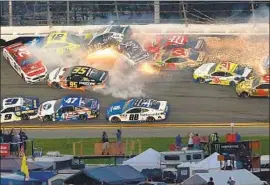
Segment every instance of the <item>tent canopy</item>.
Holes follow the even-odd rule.
[[[123,166],[109,166],[93,168],[86,168],[80,172],[72,176],[65,180],[65,183],[70,184],[75,183],[73,182],[78,182],[78,180],[85,179],[85,182],[93,181],[98,182],[102,182],[109,185],[127,184],[132,183],[137,183],[141,182],[145,180],[145,177],[139,172],[130,166],[126,165],[121,165]]]
[[[250,172],[244,169],[240,170],[224,171],[218,171],[207,173],[198,173],[187,179],[181,184],[186,185],[199,185],[207,183],[209,181],[210,177],[212,177],[215,184],[216,185],[222,185],[227,184],[229,177],[233,177],[235,180],[237,185],[261,185],[262,183],[260,179],[256,176]]]
[[[160,168],[160,161],[161,155],[160,153],[156,151],[151,148],[149,148],[149,149],[138,155],[130,159],[123,162],[124,165],[129,165],[133,167],[139,171],[141,171],[144,169],[149,169]]]
[[[18,157],[7,157],[5,158],[4,158],[0,160],[1,166],[0,170],[2,171],[0,172],[13,172],[20,171],[21,167],[21,161],[22,159]],[[28,162],[27,165],[28,163],[28,168],[30,171],[35,170],[41,170],[44,168],[41,166],[33,163]]]
[[[1,185],[10,185],[11,182],[14,185],[42,185],[42,182],[36,179],[30,178],[30,180],[26,181],[24,181],[24,178],[26,178],[22,175],[10,173],[1,173]]]

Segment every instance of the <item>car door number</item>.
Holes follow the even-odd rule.
[[[139,114],[130,114],[129,119],[130,120],[138,120],[139,116]]]

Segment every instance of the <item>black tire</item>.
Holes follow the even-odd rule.
[[[146,122],[154,122],[155,120],[155,118],[151,116],[146,118]]]
[[[79,120],[86,120],[88,118],[84,115],[83,114],[79,115]]]
[[[25,82],[26,80],[23,74],[21,74],[21,77]]]
[[[205,79],[203,78],[197,78],[196,81],[198,83],[204,83],[205,81]]]
[[[21,117],[22,120],[29,120],[29,115],[25,114],[22,114]]]
[[[232,87],[235,87],[236,85],[237,84],[233,81],[232,81],[228,84]]]
[[[52,121],[52,117],[48,115],[47,115],[45,116],[44,116],[42,121],[45,122]]]
[[[59,83],[53,82],[52,85],[52,87],[57,89],[61,89],[61,85],[60,87]]]
[[[242,92],[244,93],[241,93],[241,97],[244,98],[248,98],[249,96],[250,95],[246,92]]]
[[[112,123],[117,123],[121,122],[120,118],[116,117],[112,117],[111,120]]]

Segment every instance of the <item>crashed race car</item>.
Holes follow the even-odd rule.
[[[108,71],[104,71],[100,70],[87,66],[73,66],[75,67],[67,68],[62,68],[64,67],[57,68],[51,72],[48,76],[48,86],[55,88],[64,89],[80,90],[84,91],[87,89],[92,88],[90,89],[104,88],[105,84],[108,79]]]
[[[167,50],[175,48],[189,48],[200,51],[203,51],[206,45],[205,40],[200,38],[196,39],[193,39],[188,36],[182,35],[177,35],[173,34],[175,35],[158,35],[153,41],[147,42],[144,46],[144,47],[148,53],[155,55],[153,54],[160,52],[160,50]]]
[[[126,56],[128,60],[127,60],[130,65],[134,66],[143,61],[147,60],[149,57],[149,56],[148,52],[143,49],[142,47],[137,41],[133,40],[126,40],[119,44],[118,48],[118,52],[119,52]]]
[[[46,78],[47,74],[47,69],[45,65],[35,56],[28,50],[23,43],[16,43],[11,45],[3,48],[3,56],[10,64],[26,83],[34,84],[35,83],[42,81]]]
[[[75,51],[79,49],[80,48],[86,49],[86,46],[89,41],[92,37],[91,33],[86,34],[83,36],[79,36],[75,34],[69,32],[63,31],[59,32],[53,32],[48,35],[49,36],[43,37],[38,37],[27,43],[27,45],[46,49],[48,51],[56,52],[57,54],[61,55],[65,55]]]
[[[129,26],[110,25],[106,27],[99,30],[93,37],[89,42],[87,45],[90,53],[94,51],[104,49],[112,46],[117,48],[118,44],[122,42],[126,39],[128,39],[130,38],[132,34],[131,29]]]

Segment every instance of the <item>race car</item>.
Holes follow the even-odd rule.
[[[268,74],[255,78],[239,83],[236,87],[236,92],[238,97],[244,97],[242,98],[253,97],[270,97],[270,91],[269,93],[270,85],[270,75]]]
[[[149,57],[149,56],[148,52],[144,50],[138,42],[134,40],[126,40],[119,44],[118,48],[118,52],[122,53],[124,55],[129,59],[127,60],[130,65],[134,66],[143,61],[147,60]]]
[[[160,67],[160,70],[175,70],[180,69],[180,68],[185,66],[194,67],[199,66],[201,63],[206,61],[207,59],[206,53],[204,52],[198,51],[191,49],[177,48],[173,48],[175,49],[164,51],[164,53],[162,54],[157,54],[156,57],[152,60],[154,60],[157,62],[154,64]]]
[[[80,48],[86,49],[87,44],[92,37],[92,33],[85,34],[84,36],[80,36],[69,32],[63,31],[59,31],[61,32],[53,32],[48,35],[49,36],[43,37],[38,37],[28,43],[28,45],[36,46],[42,48],[46,49],[48,51],[55,52],[60,55],[65,55],[77,50]]]
[[[200,51],[203,50],[204,50],[206,44],[205,43],[204,39],[191,39],[190,37],[183,35],[177,35],[173,34],[175,35],[157,35],[154,41],[146,42],[146,45],[145,43],[144,47],[148,53],[153,54],[157,53],[161,50],[165,50],[175,48],[180,48],[178,47],[185,48],[189,48]]]
[[[142,121],[151,122],[158,121],[167,119],[168,113],[168,105],[167,101],[159,101],[152,99],[148,99],[144,98],[146,99],[132,99],[125,101],[120,101],[113,104],[108,107],[106,111],[106,119],[111,122],[113,123],[124,122],[144,122]]]
[[[252,69],[235,63],[229,62],[222,62],[217,64],[215,63],[207,63],[202,65],[196,69],[195,70],[193,74],[193,79],[194,77],[195,82],[222,85],[229,85],[234,87],[235,86],[240,82],[249,78],[252,73]]]
[[[97,50],[104,49],[110,47],[117,47],[119,43],[120,43],[124,40],[130,38],[131,34],[132,36],[131,28],[128,26],[110,25],[108,26],[97,31],[97,32],[89,42],[87,45],[90,53]]]
[[[57,88],[80,90],[84,91],[88,88],[96,89],[99,88],[104,88],[106,83],[108,79],[108,71],[104,71],[100,70],[87,66],[75,66],[68,68],[64,68],[62,67],[54,69],[48,76],[47,82],[49,87]]]
[[[37,114],[39,105],[39,99],[35,97],[13,97],[9,98],[6,98],[2,100],[1,120],[1,123],[8,122],[18,121],[25,120],[33,119],[37,118]]]
[[[44,80],[46,78],[47,74],[47,69],[45,65],[35,56],[31,54],[24,44],[20,43],[16,43],[11,45],[4,48],[3,51],[3,56],[10,64],[21,77],[27,83],[33,84]]]
[[[96,118],[99,116],[100,110],[100,105],[98,100],[87,97],[77,96],[70,95],[72,96],[66,96],[60,99],[56,100],[52,100],[42,103],[38,109],[38,119],[45,122],[50,121],[68,121],[87,120],[91,119]]]

